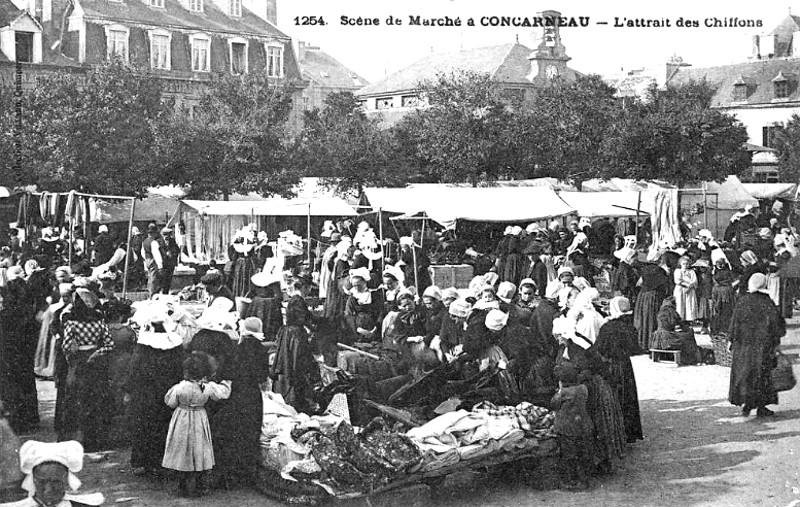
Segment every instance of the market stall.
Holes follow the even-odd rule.
[[[358,215],[354,209],[342,199],[334,197],[320,197],[307,199],[293,199],[273,198],[256,201],[217,201],[181,200],[180,204],[170,220],[170,224],[177,224],[183,222],[186,228],[185,240],[188,251],[200,262],[208,262],[212,260],[225,261],[227,257],[227,249],[236,231],[249,224],[254,224],[261,230],[268,230],[266,219],[283,217],[301,219],[308,238],[313,227],[324,217],[345,217]],[[271,230],[271,238],[275,237],[279,231]]]

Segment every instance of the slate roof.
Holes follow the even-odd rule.
[[[796,58],[776,59],[763,60],[704,68],[681,67],[667,83],[672,84],[682,84],[693,80],[700,81],[704,79],[719,88],[712,100],[712,106],[719,107],[741,107],[761,105],[774,105],[789,102],[800,101],[800,59]],[[781,73],[789,79],[789,94],[787,98],[779,99],[775,98],[773,79],[777,77]],[[747,85],[747,96],[745,101],[739,102],[734,100],[734,83],[743,81]]]
[[[301,58],[298,62],[302,73],[303,79],[309,80],[322,87],[341,89],[347,89],[356,90],[361,88],[369,82],[346,67],[330,55],[319,49],[312,46],[306,46]]]
[[[121,2],[110,2],[106,0],[77,0],[88,18],[171,28],[179,28],[213,32],[234,33],[244,35],[269,36],[286,40],[291,39],[274,26],[242,6],[242,17],[231,17],[224,13],[211,1],[204,2],[204,13],[193,12],[182,7],[177,0],[165,0],[165,8],[153,8],[138,0],[125,0]]]
[[[794,32],[800,31],[800,16],[789,15],[777,25],[768,35],[776,35],[776,45],[774,57],[778,58],[783,57],[792,56],[792,43]]]
[[[9,0],[0,0],[0,27],[6,27],[13,21],[21,15],[23,11],[19,9]]]
[[[357,92],[358,96],[384,95],[391,92],[409,91],[417,89],[420,82],[435,78],[437,74],[465,70],[491,74],[499,82],[529,85],[533,84],[526,78],[531,72],[532,63],[528,58],[533,50],[518,43],[508,44],[464,50],[448,53],[434,54],[390,75],[375,83],[366,86]],[[566,79],[574,79],[577,73],[570,68]]]

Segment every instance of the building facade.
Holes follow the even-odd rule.
[[[303,79],[307,84],[302,93],[303,109],[310,110],[322,107],[327,96],[334,93],[349,91],[354,93],[368,84],[366,80],[346,67],[319,47],[311,45],[299,40],[297,52],[299,65]]]
[[[191,105],[198,100],[204,88],[214,74],[265,73],[277,83],[290,83],[295,92],[295,102],[299,102],[304,83],[289,37],[276,27],[276,0],[112,0],[0,0],[0,80],[13,79],[16,62],[21,62],[24,86],[32,86],[37,76],[64,69],[80,72],[116,56],[137,68],[148,71],[164,81],[165,96],[174,97],[177,103]]]
[[[434,54],[361,89],[357,93],[368,115],[380,114],[385,122],[391,124],[409,112],[425,106],[425,100],[420,91],[420,83],[435,79],[437,75],[460,71],[470,71],[488,74],[501,86],[503,94],[511,98],[525,100],[536,87],[544,86],[556,79],[575,80],[579,74],[566,65],[570,59],[562,42],[560,28],[557,23],[552,26],[542,27],[533,37],[540,42],[533,50],[518,42],[508,44],[463,50],[457,52]],[[544,18],[558,18],[561,14],[556,11],[544,11],[538,15]]]
[[[751,144],[748,149],[753,152],[753,164],[751,173],[742,177],[742,181],[763,182],[778,182],[777,158],[774,151],[775,135],[793,115],[800,114],[800,16],[789,15],[771,32],[753,37],[753,50],[747,62],[703,68],[680,66],[667,66],[667,84],[678,84],[705,79],[709,83],[717,87],[712,106],[736,117],[746,128]]]

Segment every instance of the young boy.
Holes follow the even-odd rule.
[[[555,413],[554,430],[558,437],[562,465],[566,477],[562,484],[565,489],[585,489],[589,486],[587,480],[591,472],[593,461],[592,439],[594,431],[594,427],[587,410],[588,390],[585,385],[578,383],[578,370],[569,364],[556,369],[556,375],[559,379],[559,389],[551,401],[551,406]]]

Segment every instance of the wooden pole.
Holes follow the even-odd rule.
[[[311,244],[312,240],[311,229],[311,203],[309,202],[307,206],[307,235],[308,239],[307,248],[307,259],[310,264],[311,261]]]
[[[123,281],[122,298],[126,300],[127,292],[127,288],[129,273],[131,250],[132,231],[134,222],[135,203],[136,199],[131,197],[131,206],[129,220],[129,226],[127,238],[124,270]]]
[[[379,241],[381,252],[380,265],[381,277],[386,266],[385,257],[386,255],[384,241],[382,219],[382,211],[380,207],[378,209],[378,219],[379,237]],[[382,292],[383,300],[386,301],[386,291],[385,287],[382,283],[381,285],[383,288]]]
[[[635,230],[635,235],[638,243],[639,233],[640,210],[641,200],[641,191],[638,192],[637,205],[636,211]]]

